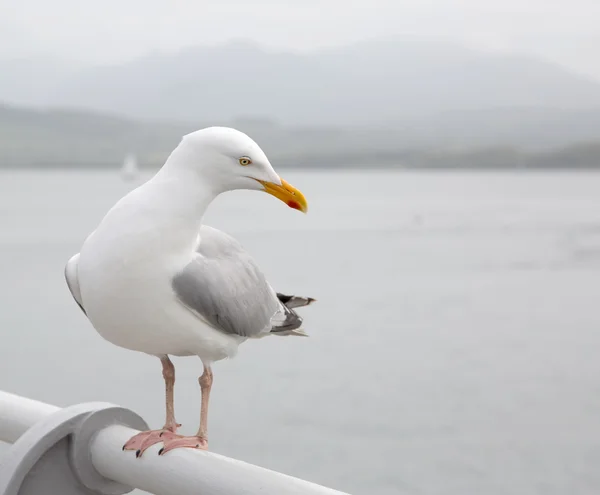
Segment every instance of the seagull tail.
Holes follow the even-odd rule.
[[[316,301],[314,298],[296,296],[277,293],[278,298],[285,308],[285,320],[279,325],[273,328],[270,333],[274,335],[283,336],[300,336],[307,337],[309,336],[301,327],[303,320],[293,309],[309,305]]]

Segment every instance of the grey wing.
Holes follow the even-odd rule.
[[[200,232],[201,241],[196,256],[183,270],[175,275],[172,281],[172,286],[177,298],[207,324],[220,331],[245,337],[258,337],[273,332],[281,331],[290,332],[300,327],[302,320],[297,314],[282,304],[255,262],[236,240],[224,233],[209,227],[203,226]]]
[[[80,254],[76,253],[66,264],[64,273],[67,285],[73,297],[83,312],[85,315],[86,313],[82,301],[79,285],[78,276],[78,263]]]

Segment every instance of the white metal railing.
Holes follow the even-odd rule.
[[[100,494],[115,495],[126,493],[136,488],[159,495],[233,495],[237,494],[286,495],[346,495],[338,491],[210,452],[187,449],[177,449],[164,456],[157,456],[159,445],[151,447],[139,460],[132,452],[122,451],[122,445],[139,430],[147,427],[141,418],[129,410],[110,404],[100,403],[82,404],[63,409],[47,404],[0,391],[0,441],[14,444],[0,459],[0,495],[42,495],[46,493],[89,494],[90,489]]]

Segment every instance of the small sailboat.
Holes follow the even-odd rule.
[[[129,181],[133,180],[137,178],[139,174],[139,170],[136,157],[134,154],[131,153],[126,156],[121,169],[121,175],[123,179]]]

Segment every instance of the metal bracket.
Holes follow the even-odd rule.
[[[0,465],[0,495],[44,495],[50,493],[64,495],[122,495],[130,492],[134,489],[103,477],[93,466],[90,451],[90,444],[95,434],[107,426],[118,424],[141,430],[147,430],[148,426],[142,418],[132,411],[112,404],[95,402],[76,405],[57,411],[27,430],[8,451]]]

